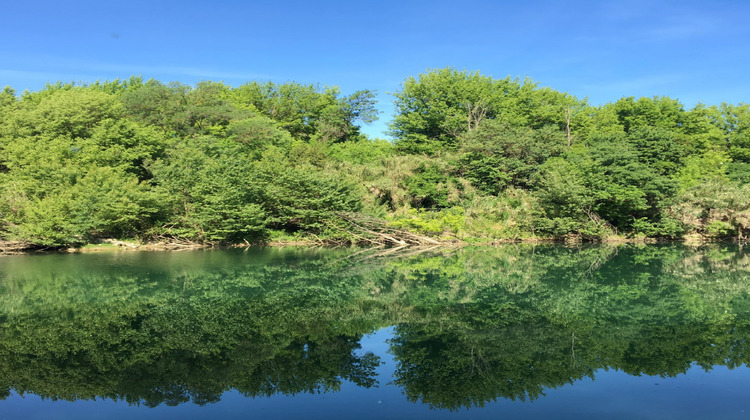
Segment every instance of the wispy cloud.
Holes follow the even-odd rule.
[[[622,97],[633,96],[646,96],[663,95],[670,91],[669,87],[678,84],[686,79],[687,75],[678,73],[656,75],[615,80],[600,83],[584,84],[581,87],[583,91],[588,92],[593,102],[606,102],[616,100]]]
[[[19,66],[15,68],[10,66],[0,69],[0,76],[11,80],[48,81],[68,80],[87,81],[127,77],[134,75],[141,75],[147,78],[154,77],[165,81],[191,79],[237,81],[277,79],[274,75],[251,71],[221,70],[208,67],[132,63],[128,64],[109,62],[43,55],[37,55],[31,56],[25,55],[16,60],[12,59],[7,62],[15,62],[24,63],[23,68]]]
[[[664,41],[683,40],[706,36],[724,34],[734,26],[726,22],[726,14],[718,14],[708,2],[699,7],[685,8],[682,4],[667,2],[658,2],[638,0],[631,0],[610,3],[602,6],[597,13],[603,25],[616,39],[618,36],[631,41],[637,40]]]
[[[94,71],[100,70],[105,71],[150,75],[166,75],[185,76],[210,79],[235,79],[244,80],[267,79],[273,79],[274,76],[260,73],[236,71],[225,71],[208,68],[181,66],[173,66],[133,65],[110,64],[100,63],[93,68]]]
[[[708,15],[684,14],[677,14],[666,17],[661,21],[652,22],[645,34],[667,40],[679,40],[719,33],[722,26],[721,21]]]
[[[625,21],[642,18],[642,17],[653,13],[654,6],[653,2],[640,0],[624,0],[626,1],[608,2],[601,3],[599,15],[603,19],[613,21]]]
[[[34,71],[10,69],[0,69],[0,87],[8,85],[19,91],[27,90],[35,90],[41,88],[47,83],[61,81],[65,82],[76,81],[92,81],[97,79],[89,77],[91,75],[65,72]]]
[[[642,77],[616,81],[605,84],[591,84],[586,86],[589,87],[598,89],[617,90],[623,90],[630,89],[635,90],[640,89],[657,87],[661,85],[674,83],[684,79],[684,75],[675,73],[668,74],[664,74]]]

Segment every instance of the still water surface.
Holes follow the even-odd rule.
[[[714,244],[701,247],[669,246],[595,246],[576,248],[551,245],[518,245],[396,252],[310,249],[266,249],[0,257],[0,419],[27,418],[404,418],[750,418],[750,256],[737,246]]]

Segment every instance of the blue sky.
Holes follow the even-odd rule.
[[[344,94],[361,89],[378,90],[381,119],[364,131],[381,137],[393,112],[389,92],[397,91],[404,79],[429,69],[451,66],[498,77],[529,77],[540,84],[584,98],[597,105],[628,96],[670,95],[689,107],[699,102],[708,104],[750,102],[750,1],[678,1],[472,1],[218,1],[25,1],[4,1],[0,31],[0,86],[9,85],[19,91],[40,89],[46,82],[103,80],[140,75],[147,78],[193,84],[202,80],[223,81],[235,87],[249,80],[292,81],[340,86]]]

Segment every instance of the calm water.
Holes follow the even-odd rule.
[[[349,250],[288,249],[13,256],[0,256],[0,419],[99,418],[534,418],[750,418],[750,255],[737,246],[714,244],[696,248],[681,246],[594,246],[577,248],[522,245],[396,252]]]

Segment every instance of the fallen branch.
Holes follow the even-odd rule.
[[[396,229],[387,225],[386,221],[356,213],[341,212],[336,214],[340,219],[344,222],[345,226],[335,226],[335,228],[349,235],[356,237],[360,243],[367,243],[381,245],[395,245],[399,247],[414,245],[418,246],[431,245],[442,245],[444,242],[422,235],[417,234],[409,231]]]

